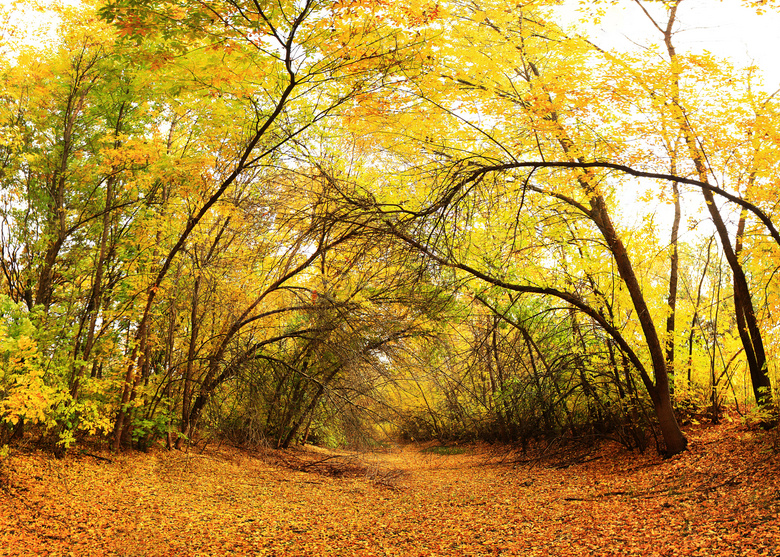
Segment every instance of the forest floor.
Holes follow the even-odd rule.
[[[504,447],[470,446],[447,450],[410,445],[382,453],[347,453],[308,448],[255,454],[223,448],[188,453],[160,451],[116,455],[77,453],[60,461],[43,452],[13,453],[0,463],[0,555],[149,556],[210,555],[327,556],[621,555],[780,555],[780,445],[777,433],[753,430],[734,424],[688,427],[689,451],[665,461],[652,452],[632,453],[608,443],[586,453],[551,445],[540,459]]]

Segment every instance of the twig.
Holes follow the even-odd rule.
[[[607,492],[588,497],[565,497],[564,500],[569,501],[594,501],[600,498],[626,495],[634,497],[641,497],[658,495],[667,492],[672,488],[666,487],[657,489],[637,492],[625,491],[615,491]],[[705,487],[696,487],[688,490],[677,492],[677,495],[686,495],[699,492],[706,493],[728,485],[735,485],[738,483],[736,474],[722,483]]]

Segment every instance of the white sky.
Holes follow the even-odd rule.
[[[764,81],[763,87],[769,94],[780,88],[780,13],[770,10],[760,15],[752,8],[745,7],[740,0],[682,0],[678,10],[674,41],[678,52],[702,53],[706,50],[716,56],[730,59],[736,68],[756,65]],[[585,24],[577,23],[593,9],[593,2],[586,0],[565,0],[559,12],[565,25],[575,26],[575,32],[585,35],[602,48],[627,51],[640,49],[663,40],[661,34],[652,24],[634,0],[616,0],[599,23],[594,25],[586,17]],[[624,190],[623,211],[618,220],[628,226],[640,226],[648,211],[655,214],[655,221],[661,230],[671,230],[672,211],[669,206],[659,202],[655,207],[630,199],[633,195],[640,196],[645,189],[657,187],[635,179],[636,191]],[[683,220],[680,234],[687,239],[711,233],[712,226],[700,203],[700,196],[688,194],[683,199]],[[662,3],[644,1],[643,5],[651,12],[661,27],[665,27],[666,13]],[[686,230],[685,221],[689,217],[702,223],[695,231]],[[602,0],[599,4],[603,6],[609,4]]]
[[[738,0],[683,0],[678,10],[675,42],[678,52],[697,52],[708,51],[715,55],[731,58],[736,67],[755,65],[761,69],[765,79],[765,89],[772,91],[780,87],[780,13],[770,10],[761,15]],[[662,39],[658,30],[654,28],[634,0],[618,0],[615,6],[610,7],[602,21],[587,35],[602,48],[633,50]],[[582,0],[565,0],[561,14],[571,23],[576,22],[583,14],[580,8],[587,12],[589,2]],[[659,5],[645,2],[648,7],[654,8],[660,25],[664,27],[664,12]]]

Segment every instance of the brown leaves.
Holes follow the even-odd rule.
[[[780,496],[775,481],[780,463],[763,434],[728,425],[689,430],[690,451],[669,460],[626,452],[615,446],[602,447],[598,458],[557,470],[548,460],[512,466],[505,447],[498,451],[475,446],[470,453],[445,456],[423,453],[413,446],[382,454],[299,451],[273,452],[262,460],[237,451],[222,450],[202,455],[163,453],[119,455],[110,463],[86,455],[59,462],[41,454],[14,455],[3,464],[0,516],[0,555],[62,554],[87,555],[389,555],[762,555],[776,550]],[[393,478],[392,491],[376,479]]]

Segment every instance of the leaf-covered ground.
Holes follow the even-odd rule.
[[[234,450],[208,450],[202,454],[170,452],[86,455],[57,460],[45,454],[13,454],[0,465],[0,555],[274,555],[278,556],[595,555],[780,555],[780,467],[775,434],[725,425],[689,430],[690,451],[666,461],[653,454],[639,455],[609,445],[587,455],[548,447],[549,458],[539,459],[493,447],[469,447],[465,454],[442,455],[413,446],[382,454],[351,454],[309,450],[268,453],[261,458]]]

